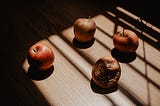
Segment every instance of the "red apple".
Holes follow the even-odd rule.
[[[27,58],[29,65],[32,66],[36,67],[40,70],[47,70],[52,66],[55,56],[54,58],[54,54],[52,50],[49,46],[50,45],[45,44],[41,42],[37,42],[39,43],[36,43],[29,48]]]
[[[121,73],[121,68],[119,62],[114,58],[110,56],[106,56],[104,57],[103,57],[97,60],[95,64],[93,65],[92,72],[92,78],[96,85],[97,85],[102,88],[109,88],[115,85],[115,83],[116,85],[120,77]]]
[[[114,34],[113,39],[113,43],[115,47],[119,52],[128,53],[132,53],[136,51],[138,47],[139,44],[138,37],[134,32],[128,29],[124,29],[123,31],[118,31],[118,32]]]
[[[89,18],[79,18],[75,21],[74,26],[74,33],[76,40],[83,43],[83,42],[87,42],[91,41],[94,37],[94,36],[96,29],[96,25],[95,21]]]

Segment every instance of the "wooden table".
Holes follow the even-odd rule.
[[[8,96],[6,104],[20,105],[24,105],[28,106],[33,105],[44,106],[48,105],[55,106],[109,106],[113,105],[128,106],[138,105],[159,106],[160,102],[160,66],[160,48],[156,47],[159,42],[160,33],[160,29],[153,25],[143,20],[126,10],[121,7],[114,7],[113,11],[109,9],[103,12],[93,16],[92,18],[96,23],[97,27],[95,35],[95,39],[94,43],[90,46],[86,48],[80,48],[76,47],[73,43],[74,36],[73,31],[73,24],[62,29],[64,30],[52,29],[53,32],[55,30],[59,33],[52,33],[51,35],[48,30],[51,28],[46,29],[45,25],[38,26],[37,24],[30,24],[31,28],[38,34],[32,38],[37,39],[32,42],[29,37],[25,43],[27,45],[26,50],[19,54],[24,54],[21,65],[22,69],[12,72],[8,75],[4,74],[8,82],[8,87],[15,88],[9,91]],[[101,93],[95,90],[92,84],[92,80],[91,72],[94,64],[100,57],[107,56],[112,56],[114,48],[112,40],[113,35],[116,31],[121,30],[123,27],[131,29],[136,32],[139,37],[139,46],[136,52],[136,57],[134,60],[127,62],[119,62],[121,67],[122,72],[118,84],[118,88],[111,92],[105,92]],[[53,72],[45,78],[35,79],[31,77],[28,77],[29,66],[26,57],[27,50],[30,46],[37,42],[43,42],[49,45],[52,49],[55,55],[55,59],[53,64],[54,68]],[[55,17],[51,15],[45,17],[51,17],[48,18],[49,22],[54,23],[53,21]],[[151,31],[141,30],[142,26],[149,29]],[[156,37],[148,32],[154,32],[159,36]],[[48,31],[47,33],[43,32],[39,28],[43,29]],[[48,15],[47,13],[39,11],[41,14]],[[130,17],[130,19],[123,17],[125,16]],[[59,28],[56,25],[52,28]],[[136,22],[139,24],[132,24]],[[18,56],[14,58],[18,59]],[[19,69],[18,67],[13,69]]]

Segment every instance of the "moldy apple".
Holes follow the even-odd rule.
[[[121,73],[121,69],[120,65],[116,59],[112,57],[108,56],[104,56],[106,57],[103,57],[97,60],[95,64],[93,65],[92,72],[92,78],[96,85],[97,85],[102,88],[109,88],[115,85],[115,83],[116,85],[120,77]]]

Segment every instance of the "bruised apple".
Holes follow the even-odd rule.
[[[29,65],[35,67],[40,70],[47,70],[52,66],[55,56],[54,58],[54,54],[52,50],[49,46],[50,45],[45,44],[41,42],[37,42],[39,43],[36,43],[29,48],[27,58]]]
[[[97,85],[102,88],[109,88],[115,85],[115,83],[116,85],[120,77],[121,73],[121,68],[119,62],[114,58],[110,56],[106,56],[104,57],[103,57],[97,60],[95,64],[93,65],[92,72],[92,78],[96,85]]]
[[[139,44],[138,37],[134,32],[128,29],[124,29],[123,31],[119,31],[114,34],[113,39],[113,43],[115,47],[119,52],[128,53],[132,53],[136,51],[138,47]]]
[[[91,41],[94,37],[94,36],[96,29],[96,25],[95,21],[89,18],[78,18],[74,23],[74,27],[73,25],[74,29],[74,34],[77,41],[82,42],[82,43]]]

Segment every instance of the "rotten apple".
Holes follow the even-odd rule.
[[[92,78],[96,85],[97,85],[102,88],[109,88],[113,86],[118,83],[118,81],[121,75],[121,68],[119,62],[114,58],[110,56],[106,56],[104,57],[103,57],[97,60],[95,64],[93,65],[92,72]]]
[[[82,42],[87,42],[91,41],[94,37],[94,36],[96,29],[96,25],[95,21],[89,18],[78,18],[74,23],[73,28],[74,26],[74,34],[77,41]]]
[[[118,31],[114,34],[113,39],[113,43],[115,47],[119,52],[128,53],[132,53],[136,51],[138,47],[139,43],[139,41],[138,37],[135,32],[134,32],[131,30],[127,29],[123,29],[123,31]]]
[[[53,52],[49,45],[46,44],[41,42],[39,42],[34,44],[29,48],[27,58],[29,65],[35,67],[40,70],[47,70],[51,67],[52,67],[53,62],[55,57]]]

